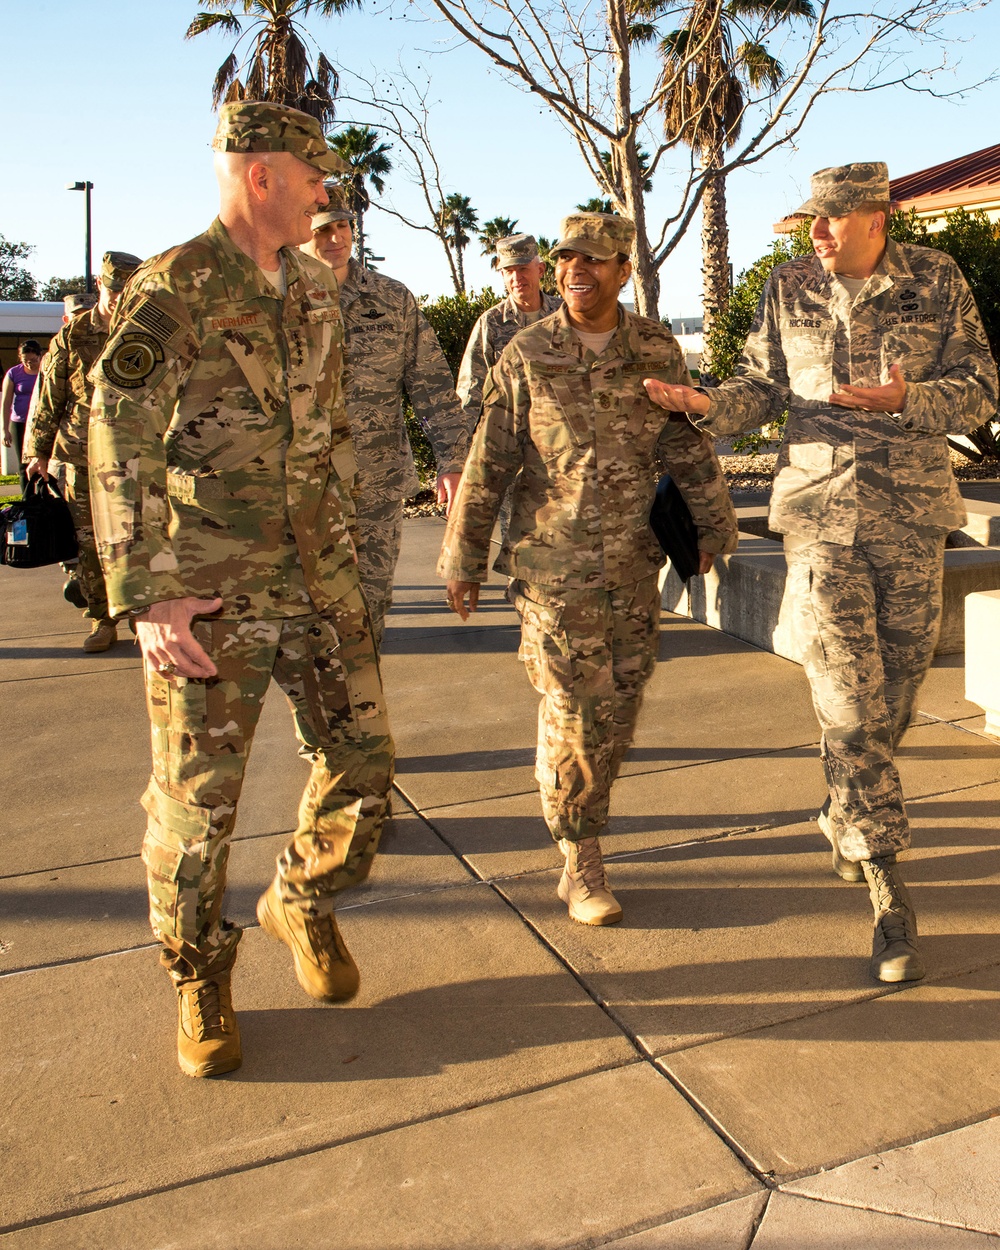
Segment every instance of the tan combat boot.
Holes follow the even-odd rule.
[[[117,642],[117,627],[114,621],[107,618],[94,623],[91,633],[83,644],[83,650],[88,653],[96,653],[106,651]]]
[[[868,882],[875,918],[871,964],[872,977],[881,981],[891,983],[923,979],[925,968],[918,950],[916,920],[905,885],[893,874],[894,857],[886,857],[863,861],[863,871]]]
[[[817,816],[818,827],[832,847],[832,870],[845,881],[856,883],[862,882],[865,878],[864,872],[860,863],[846,860],[841,856],[835,825],[830,815],[830,804],[828,799]]]
[[[600,926],[618,923],[623,917],[622,909],[609,888],[599,842],[595,836],[575,842],[565,839],[560,840],[560,848],[566,858],[566,864],[557,889],[558,897],[567,904],[570,918],[581,923]]]
[[[258,902],[257,916],[263,930],[272,937],[285,943],[292,951],[296,976],[302,988],[313,998],[327,1002],[345,1001],[354,997],[360,986],[359,971],[344,942],[332,913],[316,915],[282,901],[276,880]]]
[[[242,1060],[239,1028],[232,1003],[231,986],[231,973],[227,971],[214,977],[183,983],[178,986],[178,1061],[182,1072],[192,1077],[210,1077],[227,1073],[239,1068]]]

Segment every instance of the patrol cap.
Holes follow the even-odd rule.
[[[328,204],[322,208],[312,217],[311,224],[313,230],[317,230],[332,222],[345,220],[354,221],[355,215],[349,204],[347,189],[342,183],[331,182],[323,184],[329,198]]]
[[[534,236],[524,233],[518,233],[498,240],[496,246],[497,267],[501,269],[526,265],[539,259],[538,245]]]
[[[103,255],[100,276],[101,286],[112,291],[121,291],[130,277],[142,262],[140,258],[128,253],[116,251],[108,251]]]
[[[831,217],[845,216],[868,202],[887,202],[891,200],[887,165],[883,162],[860,162],[822,169],[811,176],[811,196],[796,212],[812,216]]]
[[[329,149],[318,120],[301,111],[270,102],[250,101],[233,101],[220,108],[218,125],[211,147],[218,152],[258,153],[275,152],[289,152],[304,162],[326,173],[346,172],[347,166],[341,157]]]
[[[629,255],[635,235],[635,224],[626,217],[604,213],[576,213],[562,219],[560,227],[560,238],[551,248],[552,255],[562,251],[574,251],[600,259],[610,259],[620,254]]]
[[[97,302],[97,295],[92,293],[74,293],[63,296],[64,315],[68,317],[94,307]]]

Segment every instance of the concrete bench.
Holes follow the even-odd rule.
[[[786,566],[781,542],[741,531],[739,549],[731,555],[719,558],[713,571],[706,577],[692,579],[689,592],[668,564],[661,577],[664,609],[686,615],[780,656],[800,662],[791,629],[790,609],[785,596]],[[937,654],[961,653],[965,647],[965,596],[977,592],[1000,590],[1000,547],[965,546],[946,549],[945,562],[943,619]]]
[[[947,547],[1000,547],[1000,505],[976,500],[965,500],[968,518],[966,524],[959,530],[952,531],[948,537]],[[768,506],[763,505],[741,507],[736,509],[741,532],[780,541],[782,536],[770,530],[768,523]]]

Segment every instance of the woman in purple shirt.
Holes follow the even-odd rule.
[[[19,349],[20,362],[9,369],[4,377],[1,398],[4,446],[14,446],[17,459],[22,495],[27,489],[27,479],[22,461],[22,452],[26,422],[33,390],[37,380],[42,351],[38,341],[30,339],[22,343]]]

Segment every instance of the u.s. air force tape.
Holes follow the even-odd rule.
[[[110,384],[123,389],[134,389],[142,386],[164,359],[163,348],[157,339],[145,332],[127,331],[121,335],[111,351],[102,363],[103,373]]]

